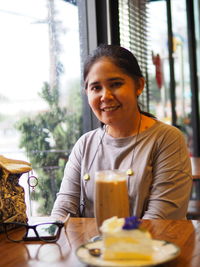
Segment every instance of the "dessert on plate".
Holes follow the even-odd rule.
[[[140,222],[137,217],[134,216],[125,218],[119,218],[115,216],[104,221],[100,229],[102,233],[103,242],[102,257],[105,260],[151,260],[153,253],[153,248],[151,234],[146,230],[141,228]]]

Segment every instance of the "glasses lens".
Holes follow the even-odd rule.
[[[59,231],[59,226],[56,224],[48,223],[44,223],[46,224],[41,224],[37,225],[36,230],[41,240],[52,242],[57,240],[59,237],[60,229]]]
[[[9,240],[19,242],[17,241],[22,241],[24,236],[26,235],[27,230],[25,226],[16,224],[10,224],[8,222],[5,226],[7,236]]]

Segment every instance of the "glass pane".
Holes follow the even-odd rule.
[[[80,89],[80,58],[79,43],[78,10],[77,6],[63,0],[7,0],[0,2],[0,32],[1,36],[0,49],[0,67],[1,75],[0,84],[0,153],[9,158],[26,160],[32,163],[33,173],[23,175],[20,179],[20,183],[24,186],[25,190],[28,215],[49,215],[61,181],[64,167],[71,149],[81,133],[81,115],[82,103]],[[27,180],[28,175],[38,177],[38,186],[28,187]]]
[[[41,224],[36,227],[36,228],[38,235],[42,238],[49,237],[53,237],[55,238],[58,232],[59,228],[56,224]]]
[[[171,107],[169,85],[170,82],[169,77],[169,64],[168,55],[167,24],[166,9],[166,5],[165,1],[159,1],[157,2],[151,2],[149,5],[149,29],[151,56],[151,64],[149,65],[150,75],[149,76],[151,94],[150,92],[150,111],[159,119],[167,123],[171,124]]]
[[[197,61],[197,73],[199,84],[198,83],[199,89],[200,91],[200,2],[198,1],[194,1],[194,14],[195,26],[196,42]],[[200,109],[200,93],[199,95],[199,111]]]
[[[167,123],[171,124],[172,119],[171,114],[170,87],[169,62],[168,57],[168,44],[167,21],[166,1],[159,1],[157,2],[150,2],[149,7],[150,35],[152,56],[152,63],[150,66],[151,74],[150,72],[151,106],[150,104],[151,112],[155,114],[157,118]],[[182,0],[171,1],[172,21],[173,35],[173,50],[174,66],[176,90],[176,103],[177,125],[183,132],[185,134],[189,149],[192,149],[192,139],[191,116],[191,95],[189,73],[188,48],[187,37],[186,11],[185,2]]]
[[[175,77],[176,83],[176,104],[177,120],[177,124],[183,132],[185,134],[189,149],[192,153],[192,147],[193,145],[192,140],[191,113],[191,99],[190,76],[189,68],[188,49],[187,24],[185,1],[181,0],[172,1],[172,10],[173,32],[174,58]]]

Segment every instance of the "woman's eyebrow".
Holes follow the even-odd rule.
[[[109,78],[108,81],[116,81],[117,80],[124,81],[124,79],[120,77],[111,77],[113,78]]]
[[[112,77],[105,80],[108,82],[117,81],[124,81],[124,79],[120,77]],[[97,85],[101,83],[100,81],[93,81],[95,82],[88,83],[88,87]]]
[[[92,86],[97,85],[101,82],[97,81],[96,81],[94,82],[88,83],[88,86]]]

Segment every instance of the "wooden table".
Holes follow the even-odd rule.
[[[192,175],[193,179],[200,179],[200,157],[191,157],[190,160],[191,158],[192,170]]]
[[[68,225],[68,236],[72,247],[70,247],[63,231],[58,242],[54,244],[34,243],[18,243],[8,242],[3,234],[0,234],[0,267],[7,267],[12,266],[19,267],[31,266],[38,267],[49,267],[53,266],[58,267],[81,267],[86,266],[78,260],[75,254],[75,251],[78,246],[84,243],[97,234],[97,232],[94,218],[71,218]],[[148,228],[154,238],[157,239],[166,240],[174,243],[181,248],[181,253],[179,257],[171,262],[158,266],[161,267],[200,267],[200,221],[168,220],[143,220],[144,227]]]

